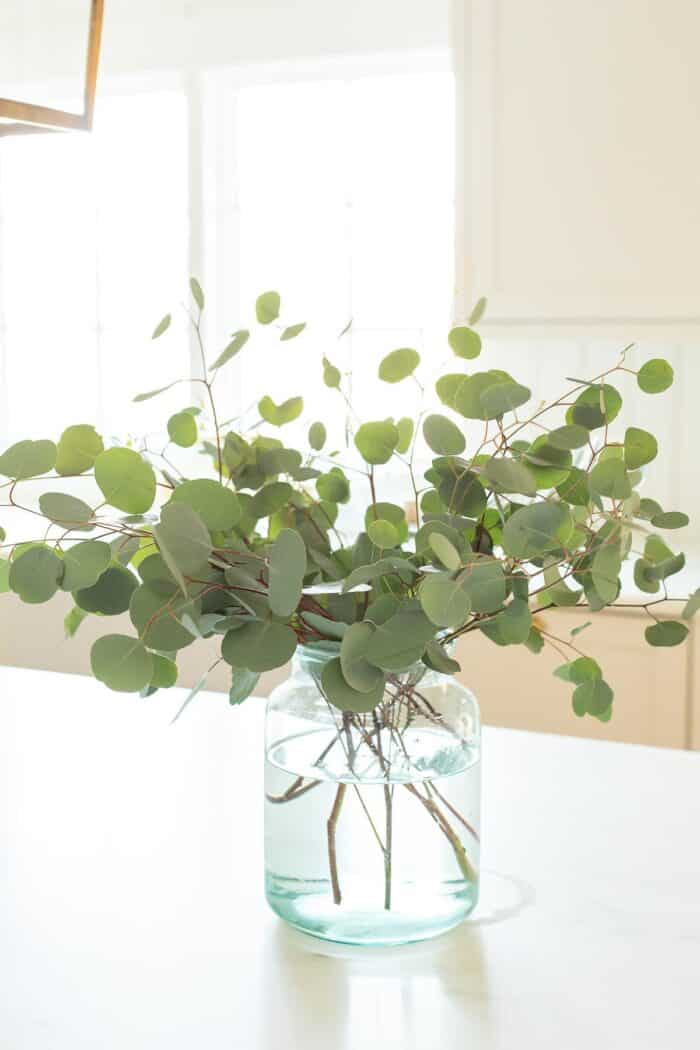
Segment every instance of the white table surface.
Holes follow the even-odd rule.
[[[149,701],[110,693],[88,679],[0,667],[0,1047],[4,1050],[396,1050],[554,1048],[683,1050],[699,1046],[700,910],[700,755],[492,729],[485,732],[483,852],[484,898],[472,921],[434,942],[386,951],[335,947],[290,931],[268,911],[262,895],[261,701],[231,710],[221,695],[202,694],[172,729],[167,723],[183,695],[157,695]]]

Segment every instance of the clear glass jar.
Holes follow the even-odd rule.
[[[456,925],[472,911],[478,898],[480,782],[480,721],[477,699],[453,677],[428,670],[421,662],[402,674],[389,676],[383,702],[368,714],[343,713],[328,704],[317,684],[326,661],[338,655],[338,646],[326,643],[298,650],[290,678],[272,692],[267,705],[265,787],[265,873],[267,902],[279,916],[301,930],[329,940],[366,945],[388,945],[427,939]]]

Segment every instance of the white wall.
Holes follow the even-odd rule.
[[[700,391],[700,71],[697,59],[700,7],[695,0],[505,0],[453,0],[454,51],[457,79],[457,314],[462,317],[479,294],[490,297],[484,331],[510,345],[515,374],[526,382],[535,377],[547,395],[552,375],[593,375],[596,371],[570,371],[615,361],[616,349],[632,342],[639,344],[630,366],[651,356],[669,356],[677,373],[674,389],[662,397],[649,397],[631,387],[633,423],[658,433],[662,452],[649,473],[661,501],[687,511],[694,520],[682,539],[685,544],[700,545],[700,496],[696,451],[700,442],[700,420],[695,400]]]
[[[167,70],[185,71],[238,63],[269,62],[305,57],[443,47],[447,44],[448,0],[233,0],[106,0],[101,68],[106,75]],[[72,71],[66,68],[67,56],[75,52],[62,44],[62,37],[86,32],[88,0],[72,0],[59,6],[52,0],[30,5],[24,0],[4,0],[0,7],[0,78],[9,81],[17,78],[60,77]],[[40,58],[40,70],[27,70],[20,48],[11,46],[13,38],[21,40],[29,18],[44,18],[50,26],[43,48],[31,51]]]

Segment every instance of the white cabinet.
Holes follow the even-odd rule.
[[[458,181],[457,282],[462,298],[461,310],[479,294],[489,295],[489,323],[495,325],[584,327],[605,332],[638,321],[657,332],[700,329],[700,63],[696,60],[700,28],[700,6],[693,0],[592,0],[453,0],[457,94]]]

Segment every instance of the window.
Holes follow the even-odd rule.
[[[365,416],[408,413],[405,384],[400,393],[367,382],[383,353],[405,344],[434,353],[433,332],[445,333],[452,289],[452,78],[446,68],[404,59],[394,71],[389,62],[360,71],[340,62],[300,73],[247,78],[206,74],[176,89],[117,96],[102,93],[94,136],[35,136],[5,141],[0,159],[0,351],[5,373],[1,444],[26,436],[56,436],[67,422],[94,421],[108,435],[138,434],[161,427],[169,412],[193,396],[182,387],[145,404],[131,405],[133,395],[198,369],[183,309],[188,271],[198,274],[207,292],[206,331],[210,360],[231,330],[251,323],[255,296],[272,287],[282,294],[284,320],[310,322],[298,341],[278,344],[279,331],[262,332],[219,381],[223,413],[230,416],[266,392],[276,398],[302,392],[309,411],[322,393],[320,358],[323,352],[344,369],[352,365]],[[154,323],[171,308],[176,318],[166,342],[150,343]],[[335,337],[351,318],[353,327],[340,343]]]

